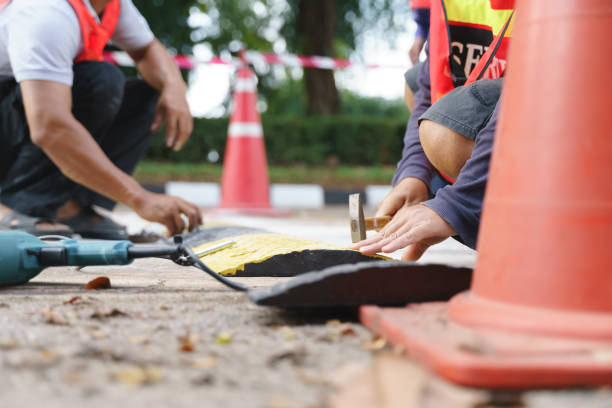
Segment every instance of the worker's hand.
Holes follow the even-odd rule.
[[[166,195],[146,192],[144,197],[134,209],[137,214],[148,221],[157,222],[165,225],[171,235],[179,234],[183,232],[186,226],[182,215],[186,216],[189,222],[189,231],[194,230],[202,221],[201,214],[197,206],[182,199],[177,197]]]
[[[456,235],[456,231],[446,221],[430,208],[424,205],[417,205],[410,207],[404,207],[394,216],[393,220],[378,233],[367,239],[355,244],[352,248],[368,255],[375,254],[379,252],[391,253],[402,248],[406,248],[401,260],[418,260],[429,247],[450,237]]]
[[[411,177],[409,177],[400,181],[384,199],[379,206],[375,217],[388,216],[394,216],[400,209],[418,204],[429,199],[429,194],[428,189],[424,182],[419,179]]]
[[[193,131],[193,118],[190,112],[186,97],[186,86],[182,80],[175,83],[167,84],[162,91],[158,102],[154,119],[151,129],[156,132],[166,121],[166,146],[176,151],[181,150]]]
[[[420,59],[420,55],[426,41],[426,40],[420,37],[415,37],[415,38],[411,47],[409,51],[409,57],[413,65],[417,64],[418,63]]]

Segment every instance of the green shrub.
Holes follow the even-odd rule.
[[[268,160],[271,165],[386,165],[395,164],[401,156],[405,128],[408,118],[404,119],[373,117],[338,116],[320,117],[284,117],[264,115],[262,119]],[[194,131],[189,142],[181,152],[175,153],[163,146],[163,129],[157,134],[147,155],[147,159],[182,162],[206,162],[209,151],[216,150],[222,159],[225,149],[228,119],[196,119]]]

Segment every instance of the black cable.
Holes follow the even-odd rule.
[[[248,287],[240,283],[231,281],[225,277],[213,271],[204,264],[199,258],[191,249],[186,246],[182,246],[182,248],[193,262],[196,263],[193,265],[198,268],[223,284],[235,290],[244,292],[248,291]]]
[[[180,251],[178,247],[174,246],[132,246],[127,249],[129,259],[147,258],[154,257],[161,258],[168,257],[172,257],[178,255]]]

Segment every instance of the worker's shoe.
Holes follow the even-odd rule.
[[[75,234],[79,235],[83,238],[110,240],[128,240],[128,235],[125,227],[116,223],[109,218],[99,214],[90,207],[84,207],[80,213],[74,217],[67,220],[62,220],[62,222],[72,228]]]
[[[21,231],[37,236],[56,235],[71,237],[74,233],[72,229],[66,225],[61,223],[57,223],[49,219],[29,216],[16,211],[13,211],[0,219],[0,230]]]

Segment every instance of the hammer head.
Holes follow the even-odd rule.
[[[366,237],[366,230],[364,212],[360,194],[350,194],[349,197],[349,214],[350,218],[351,238],[353,243],[355,243],[365,239]]]

